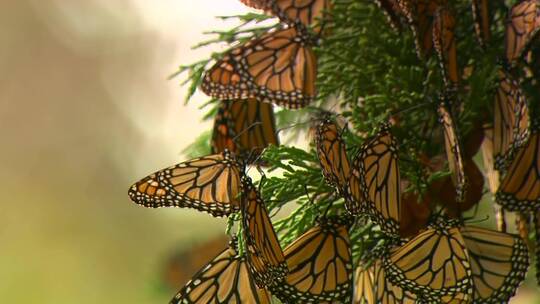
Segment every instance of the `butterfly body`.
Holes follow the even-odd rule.
[[[284,255],[276,233],[272,224],[266,208],[258,190],[254,186],[249,177],[245,176],[242,179],[243,192],[242,203],[242,222],[244,237],[246,244],[248,263],[253,274],[255,281],[259,287],[270,286],[280,281],[286,276],[288,271]]]

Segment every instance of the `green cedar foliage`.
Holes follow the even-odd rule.
[[[405,24],[401,32],[393,30],[374,1],[360,0],[335,0],[326,23],[326,36],[320,38],[315,50],[318,58],[317,101],[304,110],[277,110],[278,129],[286,127],[288,137],[306,133],[320,110],[324,109],[339,113],[340,119],[348,123],[344,136],[351,161],[362,142],[376,131],[379,124],[392,116],[400,121],[394,132],[399,144],[401,176],[411,182],[407,191],[423,192],[428,181],[446,176],[448,171],[428,173],[418,159],[419,155],[441,155],[445,153],[442,131],[438,123],[437,108],[439,97],[445,90],[436,54],[422,60],[416,55],[412,32]],[[343,209],[343,201],[332,188],[325,184],[312,143],[306,151],[287,145],[287,140],[282,137],[283,146],[266,148],[263,158],[269,166],[259,186],[271,215],[280,214],[272,219],[284,246],[311,227],[316,217],[327,211],[333,213]],[[478,126],[477,121],[491,122],[494,91],[500,59],[503,53],[504,29],[507,7],[502,3],[490,2],[492,19],[492,39],[485,48],[481,47],[475,35],[470,0],[449,1],[457,20],[456,34],[460,72],[467,70],[468,75],[461,83],[454,99],[462,106],[457,122],[462,140]],[[271,28],[280,26],[278,20],[261,14],[249,13],[244,15],[220,18],[237,19],[239,25],[227,30],[212,31],[208,33],[212,38],[195,46],[196,48],[216,44],[231,47],[258,35]],[[173,77],[186,72],[187,76],[182,84],[188,86],[187,103],[192,97],[206,71],[225,51],[195,63],[180,67]],[[352,231],[355,259],[372,246],[383,246],[385,241],[377,229],[369,225],[361,225]],[[200,154],[205,142],[209,150],[210,134],[204,133],[188,151]],[[208,112],[205,119],[212,119],[217,103],[212,100],[204,104]],[[232,217],[231,224],[238,218]]]

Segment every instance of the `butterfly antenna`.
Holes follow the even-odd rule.
[[[262,187],[264,183],[266,183],[267,178],[266,175],[262,169],[258,166],[257,167],[256,165],[257,169],[261,175],[261,177],[259,181],[258,189],[259,193],[261,193]]]
[[[323,120],[326,115],[337,117],[339,116],[343,116],[344,115],[340,113],[336,113],[332,111],[333,107],[331,110],[325,110],[318,108],[309,106],[303,109],[307,110],[309,112],[317,112],[319,116],[323,115],[323,118],[317,117],[313,117],[305,121],[299,122],[280,128],[276,131],[276,135],[283,131],[302,125],[308,124],[318,120]],[[333,106],[334,107],[338,106],[337,105],[337,104]]]
[[[319,114],[326,118],[327,117],[332,116],[336,117],[341,116],[343,115],[341,113],[337,113],[333,110],[339,105],[339,103],[335,103],[330,109],[323,109],[315,107],[313,107],[314,112],[319,112]]]
[[[263,169],[259,165],[255,165],[256,168],[258,172],[261,176],[261,184],[264,180],[265,183],[267,179],[266,174]]]
[[[272,211],[274,212],[271,214],[269,214],[269,217],[272,218],[276,216],[282,209],[282,206],[284,205],[279,205],[275,207],[274,207]],[[265,203],[275,202],[274,201],[276,200],[271,200],[266,202]]]
[[[389,114],[389,117],[386,118],[387,120],[395,116],[403,114],[407,112],[410,112],[415,110],[432,104],[431,100],[427,102],[422,103],[409,107],[408,107],[394,111]]]
[[[321,213],[320,206],[315,202],[316,198],[317,197],[311,197],[308,190],[307,185],[304,185],[305,194],[309,201],[311,205],[317,209],[318,216],[317,214],[316,218],[316,220],[317,222],[320,218]],[[323,213],[323,217],[325,217],[327,213],[327,210]]]
[[[306,121],[296,123],[294,124],[277,129],[276,133],[278,136],[280,132],[293,128],[297,127],[298,126],[310,123],[314,120],[311,119]]]
[[[258,125],[262,125],[262,122],[258,121],[256,122],[254,122],[248,126],[248,127],[244,129],[231,139],[235,142],[236,142],[238,138],[246,132],[253,128],[254,127]]]
[[[310,197],[307,185],[305,184],[303,185],[304,189],[305,195],[308,199],[309,203],[313,206],[315,206],[318,210],[318,206],[317,206],[312,198],[313,197]]]
[[[340,131],[338,135],[339,135],[340,138],[342,138],[344,133],[347,131],[349,131],[348,126],[349,126],[349,122],[347,121],[344,126]]]
[[[473,224],[485,222],[490,219],[490,217],[489,215],[485,215],[483,218],[475,219],[471,217],[465,218],[464,221],[465,222],[469,224]]]
[[[472,217],[474,218],[478,215],[479,209],[479,205],[477,202],[474,207],[474,209]]]
[[[263,172],[261,167],[258,164],[261,159],[267,148],[265,147],[259,153],[255,150],[251,150],[249,153],[255,155],[253,154],[258,153],[257,157],[254,158],[252,162],[249,163],[253,164],[256,167],[259,172],[259,173]],[[247,170],[246,174],[248,173],[251,168],[251,167]],[[249,156],[249,159],[253,158],[251,157],[253,156]],[[262,175],[264,175],[263,173]]]
[[[250,150],[249,151],[246,157],[245,156],[245,161],[248,163],[254,163],[256,162],[251,162],[252,159],[257,159],[256,152],[255,153],[255,148]]]
[[[326,208],[324,213],[323,216],[324,217],[326,218],[330,210],[334,204],[337,200],[336,201],[335,197],[330,197],[332,198],[331,201]]]

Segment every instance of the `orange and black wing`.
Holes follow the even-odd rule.
[[[535,265],[536,271],[536,279],[537,285],[540,285],[540,209],[533,213],[533,221],[535,232],[535,257],[536,261]]]
[[[271,304],[271,297],[268,291],[257,287],[249,271],[247,263],[244,257],[238,256],[233,244],[231,247],[222,252],[196,274],[178,293],[170,302],[170,304],[196,304],[219,303],[252,303]]]
[[[462,235],[467,249],[469,253],[470,258],[474,289],[473,298],[475,303],[507,303],[514,294],[519,286],[523,281],[525,277],[529,263],[528,248],[524,241],[518,236],[505,233],[472,226],[465,226],[460,229]]]
[[[512,64],[521,58],[533,40],[538,39],[538,35],[540,28],[540,4],[538,0],[524,0],[514,5],[509,12],[507,22],[506,20],[505,43],[505,52],[508,63]]]
[[[534,130],[531,134],[529,140],[522,146],[518,149],[502,180],[496,195],[497,202],[506,209],[512,211],[535,211],[540,209],[540,131]]]
[[[233,153],[238,154],[239,147],[237,147],[234,120],[234,116],[231,110],[232,101],[225,101],[220,102],[219,108],[214,120],[214,124],[211,141],[212,153],[220,153],[226,149],[233,152]]]
[[[501,69],[499,72],[499,84],[496,91],[494,110],[494,128],[493,141],[494,165],[497,170],[504,172],[513,156],[518,146],[522,145],[529,135],[529,115],[527,106],[519,85],[515,79],[513,79],[511,75]]]
[[[432,35],[433,28],[432,23],[434,14],[436,10],[437,6],[434,1],[428,0],[417,0],[414,9],[414,18],[409,21],[412,25],[413,34],[415,37],[417,54],[422,58],[425,58],[429,56],[433,47],[432,39],[433,33]]]
[[[239,0],[243,3],[248,6],[252,7],[256,9],[265,9],[268,5],[269,2],[273,0]]]
[[[397,30],[401,30],[402,26],[402,18],[405,18],[405,15],[401,8],[399,4],[400,0],[375,0],[376,3],[382,11],[386,16],[389,23],[393,29]]]
[[[353,294],[353,304],[371,304],[378,303],[378,299],[376,297],[376,293],[375,289],[378,283],[375,277],[375,266],[365,269],[358,267],[355,273],[355,280]]]
[[[295,28],[288,28],[270,31],[263,35],[233,49],[220,60],[205,74],[201,88],[207,95],[223,100],[230,100],[254,98],[260,101],[269,102],[291,108],[300,108],[309,104],[315,97],[315,85],[317,65],[315,56],[310,46],[309,38],[299,34]]]
[[[283,21],[292,25],[299,24],[306,26],[312,27],[317,34],[321,32],[323,28],[321,24],[325,12],[331,8],[331,0],[274,0],[272,1],[268,1],[268,8],[273,14],[277,16]]]
[[[350,183],[350,189],[354,199],[367,214],[373,222],[380,226],[383,232],[392,236],[398,236],[401,213],[401,201],[400,176],[398,162],[398,152],[396,140],[390,132],[390,125],[384,124],[381,128],[376,136],[365,143],[356,157],[353,166]],[[355,183],[358,179],[360,183],[359,193],[356,193],[351,182]]]
[[[340,193],[344,193],[350,171],[350,166],[346,151],[346,147],[341,135],[341,131],[337,125],[332,121],[328,119],[324,119],[318,127],[317,130],[316,141],[317,155],[319,159],[324,177],[329,184],[337,188]]]
[[[455,90],[457,87],[460,77],[457,58],[455,33],[454,33],[456,22],[454,15],[451,10],[445,7],[440,7],[436,12],[433,24],[433,46],[438,56],[443,77],[445,84],[448,89]]]
[[[289,272],[283,283],[273,286],[270,290],[284,303],[350,303],[352,296],[352,259],[348,229],[348,219],[333,217],[320,220],[318,225],[310,229],[289,245],[285,250],[285,255]]]
[[[188,161],[159,171],[134,184],[130,189],[128,193],[132,201],[140,205],[153,208],[166,207],[179,207],[192,208],[209,213],[215,216],[223,216],[240,210],[239,194],[241,190],[240,178],[241,166],[227,150],[222,153],[210,155]]]
[[[491,25],[489,7],[489,0],[472,0],[472,11],[476,35],[481,45],[485,47],[487,43],[491,38],[491,32],[490,27]]]
[[[255,100],[239,100],[237,101],[222,101],[215,119],[212,140],[212,147],[213,153],[218,153],[228,149],[243,159],[251,160],[255,158],[270,144],[279,145],[279,140],[276,131],[273,108],[271,104],[259,102]]]
[[[452,180],[456,189],[456,202],[460,203],[464,201],[466,196],[467,180],[465,173],[463,154],[460,140],[456,125],[453,118],[449,105],[445,102],[441,102],[438,108],[439,118],[439,122],[441,123],[444,137],[446,154],[447,155],[448,165],[450,171],[452,175]]]
[[[438,303],[442,298],[444,302],[465,297],[471,294],[472,290],[470,260],[462,235],[457,227],[446,227],[440,226],[432,227],[419,234],[404,245],[391,250],[389,256],[383,258],[385,271],[390,282],[410,292],[432,301],[428,303]]]
[[[446,0],[398,0],[398,4],[406,19],[415,38],[416,49],[417,53],[420,58],[427,58],[430,54],[433,47],[433,18],[438,8],[446,3]]]
[[[243,190],[242,201],[243,230],[246,247],[248,263],[258,286],[262,287],[271,285],[282,280],[287,274],[287,266],[282,249],[266,208],[258,190],[254,186],[249,177],[245,176],[242,179]]]
[[[373,265],[366,269],[358,268],[356,272],[356,278],[353,304],[397,304],[401,303],[406,304],[412,304],[417,303],[418,298],[417,295],[405,290],[389,281],[387,277],[381,260],[375,260]]]

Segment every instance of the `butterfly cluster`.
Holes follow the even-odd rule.
[[[405,159],[395,132],[400,123],[397,116],[385,118],[372,136],[352,134],[361,138],[361,144],[354,148],[344,139],[349,129],[339,122],[337,113],[325,112],[315,118],[313,146],[318,160],[317,169],[337,204],[331,204],[295,239],[285,246],[277,232],[261,187],[250,178],[248,168],[266,166],[260,156],[269,145],[279,146],[273,106],[291,109],[303,108],[316,100],[317,58],[312,48],[327,34],[326,24],[331,22],[333,4],[331,0],[240,0],[281,20],[279,25],[252,39],[236,45],[205,72],[199,89],[219,102],[211,141],[212,153],[158,171],[136,183],[129,189],[129,196],[137,204],[152,208],[167,207],[193,208],[218,217],[227,216],[238,222],[237,233],[223,251],[198,272],[172,299],[170,303],[272,303],[272,296],[284,303],[507,303],[524,280],[529,264],[528,236],[507,233],[502,220],[498,231],[469,225],[461,214],[479,203],[485,178],[472,157],[482,150],[487,180],[501,211],[517,212],[523,226],[527,226],[531,213],[540,225],[540,120],[522,87],[540,75],[535,70],[540,40],[540,2],[527,0],[518,3],[509,12],[505,36],[505,49],[494,99],[494,114],[488,127],[480,127],[481,135],[461,140],[456,118],[461,109],[458,93],[462,76],[458,62],[455,15],[446,0],[375,0],[394,28],[400,30],[406,27],[413,32],[418,56],[424,59],[435,51],[441,73],[443,90],[434,106],[446,155],[419,155],[426,172],[437,172],[447,168],[451,174],[429,182],[423,194],[404,191],[411,182],[399,173]],[[488,0],[472,0],[472,8],[478,40],[483,47],[491,40]],[[374,246],[355,259],[355,230],[370,222],[384,241],[383,246]]]

